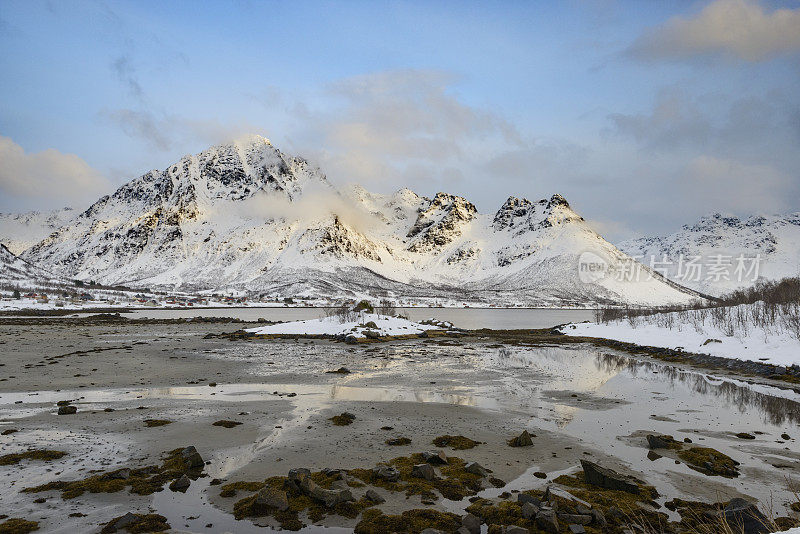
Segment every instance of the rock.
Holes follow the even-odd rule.
[[[476,462],[471,462],[465,465],[464,470],[469,473],[484,477],[488,476],[488,471]]]
[[[273,508],[282,511],[286,511],[289,507],[288,498],[286,492],[267,486],[260,490],[257,494],[254,503],[259,506]]]
[[[683,439],[684,443],[692,443],[692,440],[690,438],[686,437]]]
[[[370,321],[364,324],[364,326],[368,328],[377,329],[379,329],[378,328],[377,324],[373,321]]]
[[[747,439],[751,440],[755,439],[755,436],[749,433],[744,432],[736,433],[736,437],[742,439]]]
[[[67,405],[63,405],[58,408],[58,415],[69,415],[74,414],[77,412],[77,408],[74,406]]]
[[[427,464],[420,464],[412,466],[412,472],[411,474],[413,477],[422,478],[429,481],[433,480],[435,476],[435,472],[432,466],[426,463]]]
[[[649,450],[647,456],[647,457],[650,461],[654,461],[659,459],[663,457],[661,454],[659,454],[652,450]]]
[[[448,534],[445,532],[437,529],[431,528],[426,528],[419,533],[422,534]]]
[[[219,485],[222,483],[222,480],[218,478],[213,478],[208,484],[212,486]]]
[[[787,433],[783,433],[782,435],[781,433],[781,438],[785,440],[789,440],[792,438]]]
[[[456,534],[471,534],[469,530],[466,527],[462,526],[456,530]]]
[[[375,467],[372,471],[375,476],[384,480],[391,482],[395,482],[399,480],[400,474],[398,470],[393,467],[385,465],[380,465]]]
[[[373,489],[369,489],[364,496],[373,503],[380,504],[386,501],[378,492]]]
[[[445,465],[448,463],[446,455],[443,451],[435,451],[431,452],[427,451],[422,453],[421,454],[425,461],[432,464]]]
[[[182,476],[175,480],[169,485],[169,489],[173,491],[178,491],[182,492],[186,490],[191,484],[191,480],[184,473]]]
[[[299,490],[303,492],[307,492],[311,481],[310,477],[311,473],[309,469],[303,468],[294,468],[289,471],[287,477],[289,483],[294,485]]]
[[[620,474],[610,469],[604,468],[592,462],[582,459],[581,463],[587,483],[608,489],[624,491],[634,494],[639,494],[639,484],[631,477]]]
[[[568,524],[573,523],[571,524],[587,525],[591,523],[593,519],[591,515],[575,514],[569,514],[563,513],[558,515],[559,520],[563,521]]]
[[[116,519],[113,523],[109,525],[112,529],[117,530],[124,529],[139,520],[139,516],[130,512]]]
[[[736,525],[737,529],[741,528],[744,534],[761,534],[770,532],[770,528],[767,528],[768,520],[760,510],[753,504],[741,498],[734,498],[727,504],[722,512],[728,525]]]
[[[364,336],[371,339],[380,339],[380,333],[376,331],[372,330],[365,330],[364,332]]]
[[[548,478],[547,477],[546,473],[542,472],[534,472],[534,476],[537,478],[544,479]]]
[[[598,509],[592,509],[591,512],[594,524],[603,527],[607,525],[606,519],[602,511]]]
[[[344,367],[341,367],[337,369],[332,371],[327,371],[328,374],[350,374],[351,372],[348,368]]]
[[[550,510],[541,510],[536,517],[536,525],[541,529],[547,532],[555,533],[559,533],[559,527],[558,520],[554,511]]]
[[[534,519],[539,512],[540,511],[539,507],[529,502],[525,502],[521,507],[521,514],[523,518],[528,519]]]
[[[582,525],[578,524],[571,524],[570,523],[569,528],[571,534],[585,534],[586,532],[585,528]]]
[[[181,452],[181,456],[184,463],[188,468],[195,468],[204,466],[205,462],[194,446],[190,446],[185,448]]]
[[[525,429],[520,435],[508,441],[508,445],[512,447],[522,447],[529,446],[533,445],[532,439],[530,434]]]
[[[466,528],[469,534],[480,534],[481,530],[481,519],[470,513],[468,513],[462,517],[462,527]]]
[[[519,493],[517,496],[517,502],[521,505],[528,503],[532,504],[538,508],[541,506],[541,501],[537,497],[533,496],[523,493]]]
[[[355,500],[350,490],[346,489],[333,490],[325,489],[308,479],[305,484],[306,493],[312,498],[323,503],[326,507],[331,508],[341,503]]]
[[[646,438],[650,449],[658,449],[669,448],[675,442],[672,436],[662,435],[656,435],[648,434]]]
[[[530,533],[529,529],[515,525],[508,525],[503,529],[504,534],[528,534]]]

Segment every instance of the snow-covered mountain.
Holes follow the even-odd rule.
[[[0,243],[0,285],[7,289],[10,288],[28,288],[37,287],[43,285],[51,285],[65,283],[65,282],[44,269],[31,264],[21,259],[15,255],[4,245]]]
[[[36,244],[56,230],[76,217],[80,213],[68,207],[57,210],[46,212],[40,212],[36,211],[23,213],[0,213],[0,244],[4,245],[14,254],[20,254],[27,249]]]
[[[607,301],[649,304],[688,301],[697,295],[660,277],[643,276],[638,279],[601,275],[588,280],[579,275],[579,263],[586,253],[612,265],[630,259],[588,227],[559,194],[536,202],[510,197],[495,214],[481,214],[467,199],[442,192],[428,199],[405,188],[391,195],[374,194],[356,186],[340,190],[332,187],[320,170],[301,158],[286,155],[261,137],[251,136],[235,142],[213,147],[195,156],[187,156],[165,170],[148,172],[103,198],[22,254],[23,258],[66,277],[142,287],[176,287],[187,290],[236,289],[286,296],[317,296],[333,298],[366,295],[453,302],[478,301],[501,304],[555,305]]]
[[[680,231],[665,236],[640,238],[618,244],[619,249],[649,265],[652,259],[657,263],[652,265],[663,271],[665,275],[681,284],[714,296],[718,296],[739,288],[750,286],[758,279],[775,280],[791,276],[800,276],[800,212],[783,215],[755,216],[744,219],[735,216],[716,214],[704,217],[696,224],[683,226]],[[690,267],[688,261],[693,258],[699,258],[693,262],[701,268]]]

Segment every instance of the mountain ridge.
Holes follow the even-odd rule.
[[[581,254],[588,251],[613,263],[630,259],[591,229],[560,194],[536,202],[511,196],[494,214],[482,214],[466,198],[440,191],[431,199],[404,188],[390,195],[372,193],[359,186],[336,189],[319,169],[302,158],[284,154],[263,137],[251,136],[184,157],[163,171],[149,171],[101,199],[23,253],[22,258],[67,278],[90,279],[109,284],[194,290],[240,289],[264,293],[288,292],[330,298],[348,297],[357,294],[380,294],[417,299],[477,300],[498,304],[563,305],[617,302],[644,304],[685,302],[699,295],[654,277],[634,282],[613,279],[581,280],[578,271]]]

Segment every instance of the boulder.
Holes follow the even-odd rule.
[[[570,524],[568,527],[571,534],[585,534],[586,532],[585,527],[584,529],[583,525],[577,524]]]
[[[177,491],[182,492],[186,491],[190,485],[191,481],[185,473],[182,476],[175,480],[169,485],[169,489],[173,491]]]
[[[370,339],[380,339],[380,333],[376,331],[372,330],[365,330],[364,332],[364,336]]]
[[[120,517],[115,520],[109,525],[112,529],[117,530],[124,529],[134,523],[140,520],[139,516],[131,512],[129,512],[124,515]]]
[[[481,530],[481,519],[474,515],[469,513],[462,517],[462,527],[466,529],[470,534],[480,534]]]
[[[610,469],[602,467],[592,462],[582,459],[581,464],[583,469],[586,482],[593,485],[608,489],[624,491],[634,494],[639,494],[639,485],[636,480],[631,477],[620,474]]]
[[[484,477],[488,476],[488,471],[476,462],[471,462],[465,465],[464,470],[469,473]]]
[[[771,532],[767,525],[768,521],[762,512],[752,503],[741,498],[733,498],[725,507],[722,512],[727,523],[742,529],[743,534],[761,534]]]
[[[124,480],[130,478],[131,474],[131,469],[127,468],[123,468],[118,470],[107,473],[100,478],[102,478],[107,480],[116,479]]]
[[[426,528],[419,533],[422,534],[447,534],[447,533],[441,530],[436,529],[432,528]]]
[[[58,407],[58,415],[69,415],[74,414],[77,412],[77,408],[75,406],[67,405],[63,405]]]
[[[373,489],[368,489],[365,496],[368,500],[374,503],[380,504],[386,501],[378,492]]]
[[[607,525],[607,522],[603,512],[597,509],[592,509],[591,512],[594,524],[603,527]]]
[[[656,435],[648,434],[646,438],[650,449],[659,449],[668,448],[675,442],[672,436],[662,435]]]
[[[555,512],[551,510],[541,510],[536,517],[536,525],[542,530],[552,533],[559,533],[559,523]]]
[[[541,501],[537,497],[533,496],[523,493],[517,493],[517,502],[521,505],[528,503],[532,504],[538,508],[541,506]]]
[[[443,451],[428,451],[420,453],[425,461],[432,464],[442,465],[446,465],[448,462],[446,455]]]
[[[380,465],[375,467],[372,471],[375,476],[381,479],[391,482],[396,482],[400,476],[400,472],[395,468],[390,466],[384,465]]]
[[[418,464],[413,466],[411,475],[414,477],[421,478],[430,481],[435,478],[435,472],[432,466],[426,463],[427,464]]]
[[[530,534],[529,529],[515,525],[507,525],[503,530],[504,534]]]
[[[195,468],[204,466],[205,462],[194,446],[188,446],[181,451],[181,457],[185,465],[189,468]]]
[[[309,479],[305,484],[305,492],[312,498],[320,502],[326,507],[331,508],[341,503],[355,500],[350,490],[348,489],[342,489],[336,490],[323,488]]]
[[[539,512],[540,511],[539,507],[529,502],[525,502],[521,507],[521,514],[523,518],[528,519],[534,519]]]
[[[530,434],[525,429],[520,435],[508,441],[508,445],[512,447],[522,447],[529,446],[533,445],[532,439]]]

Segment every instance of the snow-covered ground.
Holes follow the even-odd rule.
[[[451,324],[432,321],[426,321],[426,324],[414,322],[403,318],[369,313],[361,313],[353,320],[344,320],[337,316],[327,317],[311,320],[288,322],[245,330],[260,335],[324,335],[328,336],[351,335],[357,338],[367,338],[367,332],[376,332],[380,337],[391,336],[417,335],[425,331],[430,330],[452,328]],[[376,326],[368,325],[371,321]]]
[[[706,309],[683,312],[660,313],[648,316],[637,317],[631,322],[626,319],[602,323],[589,322],[565,325],[561,330],[565,335],[604,338],[641,345],[683,350],[689,352],[788,366],[800,363],[800,337],[778,321],[767,326],[737,325],[731,330],[729,323],[721,324],[713,319],[710,311]],[[752,317],[754,308],[764,305],[758,303],[731,307],[726,311],[735,317]]]

